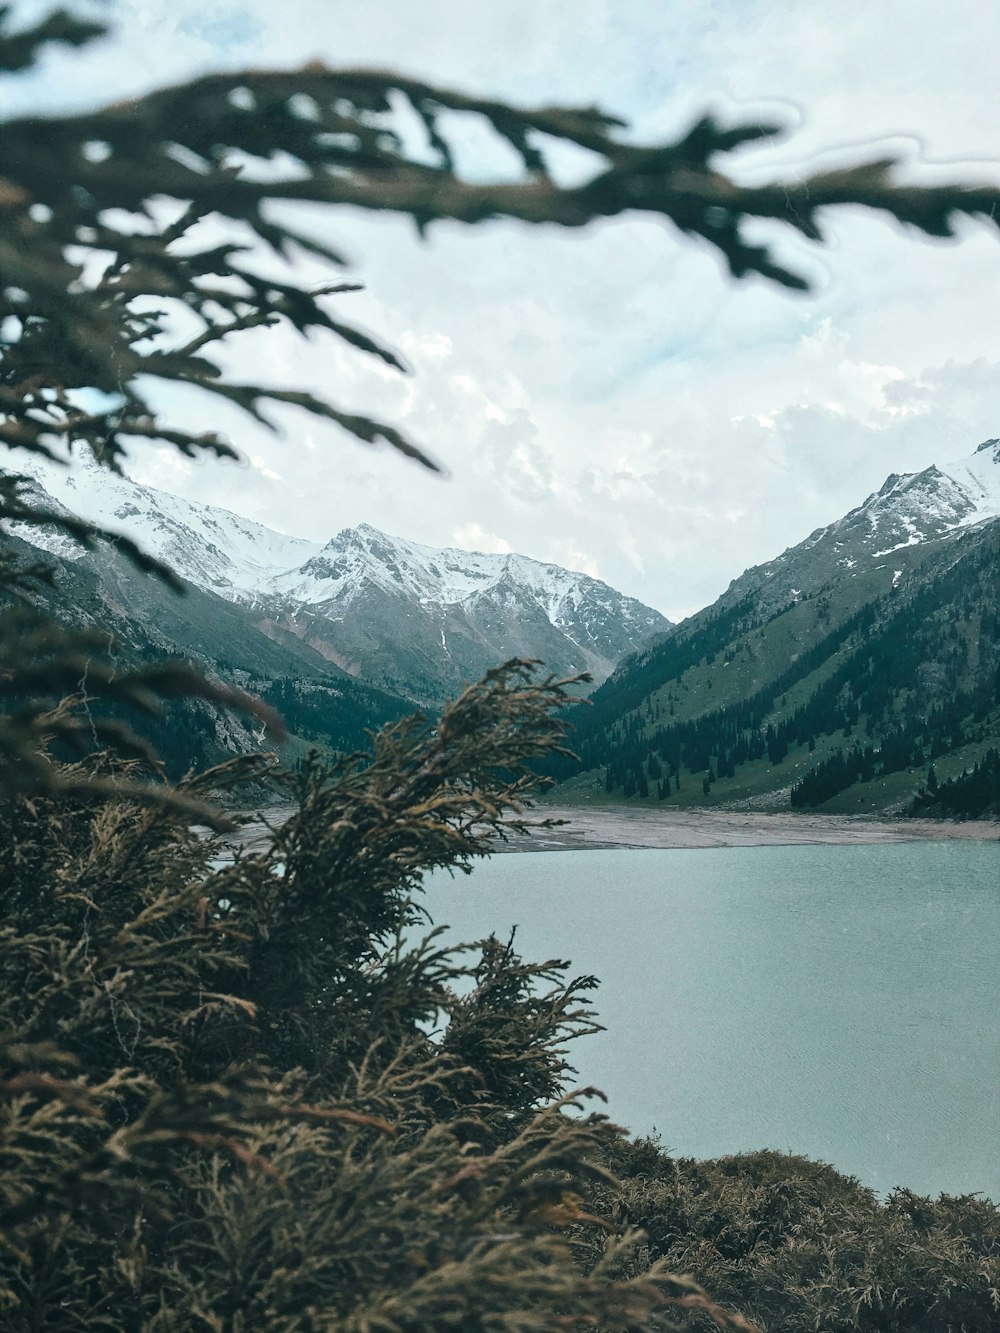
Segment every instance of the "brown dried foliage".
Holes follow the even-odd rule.
[[[382,731],[365,762],[356,757],[331,772],[315,761],[288,782],[295,806],[262,851],[226,858],[218,839],[197,836],[179,810],[101,797],[7,799],[0,938],[0,1053],[5,1077],[0,1130],[0,1322],[13,1329],[128,1328],[431,1330],[651,1329],[668,1327],[667,1313],[702,1301],[659,1264],[626,1267],[639,1238],[600,1217],[595,1194],[610,1185],[600,1157],[618,1131],[583,1106],[588,1092],[566,1098],[566,1042],[595,1026],[586,1000],[593,978],[567,979],[565,963],[526,964],[496,939],[463,952],[420,936],[419,877],[428,866],[466,868],[495,835],[518,836],[527,827],[528,759],[560,743],[563,682],[533,680],[527,663],[511,663],[465,693],[434,725],[418,720]],[[238,762],[195,782],[195,787],[235,782],[246,765]],[[722,1325],[745,1326],[705,1303]]]

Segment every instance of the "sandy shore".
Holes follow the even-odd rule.
[[[547,803],[531,812],[530,818],[567,821],[554,827],[534,829],[530,836],[496,841],[497,853],[640,848],[676,849],[824,844],[839,845],[962,839],[1000,841],[1000,822],[958,822],[910,819],[881,821],[858,817],[791,813],[764,813],[710,810],[689,810],[556,805]],[[226,839],[249,850],[259,850],[267,837],[263,824],[254,820]],[[290,811],[275,808],[266,816],[271,824],[280,824]]]
[[[1000,822],[962,822],[910,819],[883,822],[859,817],[811,814],[774,814],[710,810],[623,809],[619,807],[561,807],[547,803],[534,816],[568,821],[558,827],[534,830],[530,836],[497,843],[499,852],[626,848],[702,848],[826,844],[837,845],[960,839],[1000,841]]]

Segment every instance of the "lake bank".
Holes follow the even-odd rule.
[[[529,837],[513,837],[497,843],[497,852],[525,852],[640,848],[661,849],[733,848],[754,846],[853,845],[952,840],[1000,841],[1000,822],[971,821],[961,822],[913,819],[885,821],[849,816],[795,813],[766,813],[695,809],[689,810],[556,805],[547,802],[533,813],[535,817],[567,821],[554,827],[534,829]]]
[[[563,821],[552,827],[535,827],[528,836],[513,836],[495,841],[495,853],[528,853],[549,851],[651,849],[693,849],[827,845],[870,845],[932,841],[1000,841],[1000,821],[973,821],[959,822],[924,819],[877,820],[851,816],[796,813],[772,813],[695,809],[688,810],[559,805],[546,802],[529,812],[529,819]],[[261,849],[268,839],[265,821],[278,826],[291,814],[291,807],[275,807],[253,816],[247,824],[227,836],[228,843],[252,851]]]

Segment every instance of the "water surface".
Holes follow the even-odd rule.
[[[727,849],[545,852],[493,857],[465,878],[438,873],[427,882],[426,906],[463,941],[517,927],[517,949],[526,959],[571,958],[574,974],[593,973],[602,980],[595,1002],[606,1031],[572,1048],[580,1083],[595,1083],[609,1095],[611,1116],[639,1134],[658,1132],[666,1149],[700,1158],[770,1146],[829,1162],[882,1192],[900,1184],[930,1194],[981,1191],[1000,1201],[1000,846],[994,843],[922,843],[867,846],[746,847]]]

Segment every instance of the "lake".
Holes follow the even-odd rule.
[[[1000,1201],[1000,845],[974,841],[863,846],[795,846],[692,850],[613,850],[527,853],[497,856],[477,865],[471,877],[436,874],[427,881],[426,907],[462,941],[517,929],[517,950],[525,959],[570,958],[573,975],[593,973],[602,980],[594,1002],[606,1031],[570,1048],[579,1084],[594,1083],[609,1095],[609,1115],[638,1134],[659,1133],[663,1147],[679,1155],[710,1157],[764,1147],[796,1152],[830,1163],[883,1193],[898,1184],[928,1194],[982,1192]]]

